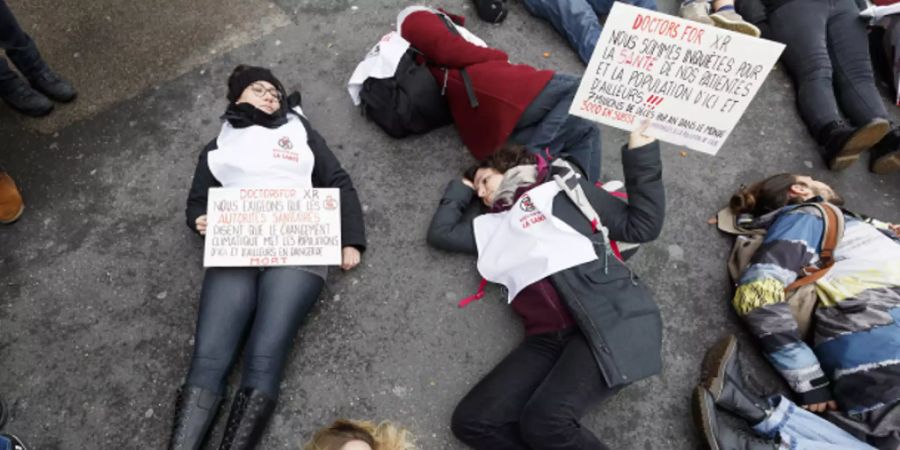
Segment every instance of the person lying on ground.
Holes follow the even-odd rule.
[[[763,37],[786,44],[781,60],[794,81],[798,111],[808,130],[819,146],[819,151],[829,169],[836,171],[844,170],[858,160],[862,152],[871,151],[869,170],[880,175],[900,170],[900,127],[891,124],[884,102],[876,86],[869,48],[866,26],[859,16],[859,9],[853,0],[837,0],[827,3],[811,0],[741,0],[737,5],[742,14],[761,29]]]
[[[367,421],[359,421],[339,419],[327,427],[318,431],[310,442],[305,445],[302,450],[415,450],[414,439],[408,431],[389,422],[383,422],[377,425]]]
[[[546,153],[555,156],[565,151],[586,171],[589,180],[596,181],[600,173],[600,130],[590,121],[569,115],[569,110],[580,81],[580,77],[536,68],[522,64],[512,64],[505,52],[487,46],[481,39],[462,27],[463,18],[420,6],[411,6],[400,12],[397,21],[401,36],[423,54],[421,58],[431,64],[431,71],[437,83],[444,87],[453,118],[463,142],[477,159],[483,160],[508,142],[525,145],[533,153]]]
[[[197,449],[203,442],[226,391],[226,378],[240,350],[247,330],[243,354],[243,372],[237,394],[233,402],[220,449],[252,449],[258,443],[274,410],[285,365],[298,329],[316,301],[325,283],[327,266],[286,266],[282,267],[212,267],[205,270],[190,370],[178,396],[170,449]],[[342,267],[346,271],[358,265],[366,244],[362,210],[350,177],[328,147],[324,138],[311,126],[299,104],[299,92],[287,97],[282,83],[267,69],[242,65],[236,67],[228,80],[228,105],[221,130],[200,154],[186,208],[188,227],[202,235],[207,231],[206,213],[208,190],[213,187],[281,188],[285,187],[340,188]]]
[[[505,285],[513,308],[522,318],[526,336],[523,342],[478,383],[460,402],[452,415],[451,430],[462,441],[474,449],[607,449],[601,440],[579,422],[587,408],[602,403],[630,383],[658,374],[661,369],[661,322],[659,310],[648,288],[628,266],[611,254],[609,239],[646,243],[658,237],[664,221],[665,200],[658,142],[643,135],[645,128],[632,132],[628,146],[621,151],[629,203],[585,181],[578,166],[563,157],[549,164],[520,148],[508,147],[468,171],[465,179],[450,182],[431,222],[427,238],[430,245],[448,251],[478,254],[478,269],[487,279]],[[464,219],[465,210],[476,196],[493,211],[471,220]]]
[[[814,315],[814,340],[811,346],[800,337],[796,320],[785,298],[785,288],[821,262],[823,220],[818,209],[802,205],[807,202],[829,202],[837,206],[844,205],[841,196],[825,183],[798,174],[779,174],[741,189],[731,197],[730,208],[735,215],[748,214],[755,218],[746,228],[766,228],[765,239],[741,277],[733,301],[735,309],[759,341],[766,356],[794,391],[797,403],[816,413],[841,410],[841,414],[829,414],[829,418],[856,437],[877,447],[896,449],[900,442],[900,299],[900,227],[844,211],[844,232],[834,251],[833,264],[825,275],[815,281],[818,303]]]
[[[694,391],[694,418],[710,449],[733,450],[874,450],[875,448],[857,439],[825,419],[801,408],[783,395],[774,395],[764,399],[745,385],[740,365],[737,340],[734,336],[727,336],[715,344],[704,357],[701,382]],[[749,435],[719,414],[720,408],[743,419],[756,431],[757,436]]]
[[[686,19],[701,23],[726,29],[755,37],[760,37],[761,33],[760,29],[744,19],[736,10],[735,5],[735,0],[714,0],[710,2],[709,0],[684,0],[681,5],[679,11],[679,15]]]

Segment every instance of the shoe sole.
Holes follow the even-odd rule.
[[[886,174],[891,173],[900,169],[900,151],[896,151],[889,156],[885,156],[876,161],[872,166],[872,172],[879,174]]]
[[[737,349],[737,339],[733,336],[728,336],[715,344],[707,353],[704,359],[701,371],[703,378],[700,383],[713,395],[714,399],[718,400],[724,387],[725,371],[727,361],[734,357]]]
[[[883,139],[890,131],[890,124],[887,120],[881,119],[876,119],[856,131],[844,145],[840,151],[831,160],[829,166],[830,170],[835,171],[840,171],[846,169],[858,160],[860,154],[868,150]]]
[[[709,403],[704,400],[704,388],[701,386],[697,386],[694,391],[693,398],[695,424],[702,432],[708,447],[711,450],[721,450],[715,438],[715,432],[710,425],[712,420],[712,416]]]
[[[754,37],[759,38],[761,34],[760,30],[755,26],[746,22],[731,21],[724,17],[713,14],[709,16],[715,24],[718,27]]]
[[[5,225],[9,225],[15,223],[23,215],[25,208],[24,203],[20,208],[19,210],[13,218],[7,221],[0,221],[0,224]]]
[[[54,110],[54,106],[52,105],[47,109],[34,113],[18,108],[10,103],[4,100],[4,102],[14,110],[22,114],[30,117],[37,118],[43,117],[48,115]]]

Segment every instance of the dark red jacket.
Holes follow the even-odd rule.
[[[456,126],[463,142],[477,159],[483,159],[495,151],[506,142],[524,111],[554,75],[553,71],[536,69],[530,66],[510,64],[507,53],[497,49],[480,47],[451,32],[443,20],[436,14],[426,11],[420,11],[408,15],[401,25],[401,35],[425,55],[425,59],[433,64],[432,73],[439,84],[444,85],[445,71],[439,67],[446,67],[446,94]],[[479,106],[472,109],[459,70],[464,68],[469,75]]]
[[[575,326],[575,322],[549,278],[545,278],[526,287],[517,294],[511,305],[514,311],[522,317],[526,335],[533,335],[558,331]]]

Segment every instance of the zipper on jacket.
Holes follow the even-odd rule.
[[[445,66],[443,69],[444,73],[444,77],[441,92],[441,96],[444,96],[447,88],[449,75],[449,71]]]

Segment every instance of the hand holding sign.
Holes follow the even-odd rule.
[[[573,102],[570,113],[600,123],[631,131],[644,119],[653,120],[646,134],[706,153],[715,154],[723,144],[762,84],[784,48],[782,44],[755,38],[622,3],[616,2],[611,10]]]
[[[628,148],[631,150],[643,147],[655,141],[656,139],[646,134],[652,122],[648,119],[642,122],[640,126],[632,131],[629,137]]]

